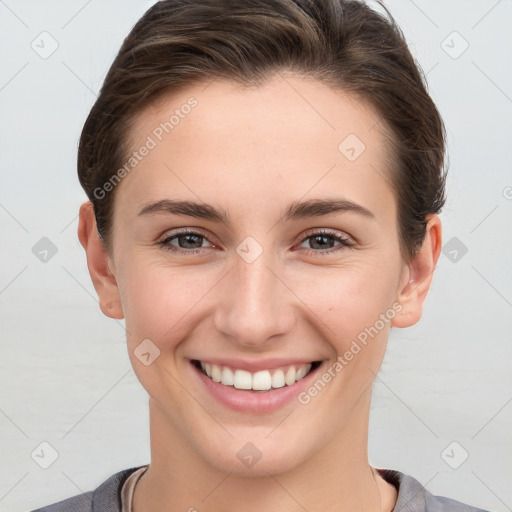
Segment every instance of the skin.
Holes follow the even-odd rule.
[[[393,510],[398,492],[370,467],[367,452],[371,387],[383,359],[390,327],[408,327],[419,321],[441,247],[441,223],[438,215],[430,215],[423,245],[409,264],[403,261],[399,251],[396,200],[388,182],[389,144],[376,111],[368,104],[318,82],[291,74],[280,74],[263,86],[247,89],[223,80],[199,84],[164,98],[140,114],[129,135],[133,148],[138,148],[155,127],[193,96],[199,103],[118,185],[115,198],[112,254],[107,253],[98,235],[90,201],[81,206],[78,232],[104,315],[126,321],[128,351],[136,375],[149,395],[151,464],[135,488],[134,511],[196,510],[364,511]],[[253,360],[281,357],[323,360],[322,374],[349,348],[352,341],[397,302],[403,308],[307,406],[295,400],[275,413],[259,415],[230,411],[207,395],[190,368],[189,358],[234,357]],[[164,198],[207,202],[223,209],[231,216],[229,225],[209,220],[161,213],[141,217],[137,215],[145,204]],[[294,201],[328,197],[349,199],[373,212],[373,220],[351,211],[295,220],[279,221],[287,206]],[[202,250],[197,254],[178,255],[158,244],[179,228],[192,228],[205,238],[172,241],[172,246]],[[354,161],[349,161],[337,148],[350,132],[363,141],[367,149]],[[254,238],[264,250],[254,262],[248,264],[235,250],[248,235]],[[143,339],[149,339],[160,349],[160,355],[147,367],[133,353]],[[355,242],[353,247],[344,247],[330,237],[323,246],[314,245],[316,229],[326,228]],[[249,469],[237,457],[238,450],[251,441],[263,456]]]

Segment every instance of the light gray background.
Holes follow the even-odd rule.
[[[121,42],[135,22],[155,1],[88,0],[56,1],[0,0],[0,41],[2,50],[0,72],[0,217],[2,248],[0,266],[1,345],[0,404],[1,446],[0,511],[22,512],[95,488],[115,471],[149,462],[148,397],[131,368],[125,345],[123,324],[102,316],[76,233],[78,208],[85,197],[76,177],[76,147],[82,125]],[[388,351],[375,385],[370,428],[370,461],[374,466],[398,469],[415,477],[432,492],[497,512],[512,510],[512,444],[510,434],[512,411],[511,333],[512,327],[512,142],[512,2],[508,0],[402,1],[387,2],[428,78],[430,91],[447,125],[450,162],[447,203],[442,213],[444,245],[454,236],[469,249],[454,262],[442,253],[421,321],[413,328],[392,330]],[[30,47],[43,30],[49,32],[60,46],[45,60]],[[44,440],[56,449],[59,458],[46,470],[30,457]],[[42,237],[50,238],[58,252],[44,263],[31,250]],[[461,460],[465,449],[470,457],[456,470],[445,463]],[[457,31],[470,46],[457,58],[464,42],[451,32]],[[453,451],[443,452],[452,441],[458,442]]]

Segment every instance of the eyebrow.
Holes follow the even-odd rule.
[[[313,199],[302,202],[298,201],[293,202],[286,210],[283,216],[283,220],[294,220],[312,217],[318,217],[340,212],[353,212],[372,220],[375,220],[375,215],[368,209],[358,204],[348,200],[342,199]],[[185,200],[178,200],[165,199],[150,203],[143,207],[137,216],[143,216],[161,213],[182,215],[209,220],[226,224],[229,224],[229,216],[225,210],[205,203],[201,203]]]

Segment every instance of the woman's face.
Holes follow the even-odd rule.
[[[401,306],[397,301],[410,276],[399,250],[396,202],[389,184],[389,146],[376,112],[368,106],[322,84],[293,75],[282,75],[263,86],[245,90],[231,83],[216,81],[197,85],[172,96],[145,110],[137,119],[131,131],[131,147],[136,153],[116,191],[110,269],[116,278],[120,302],[126,323],[129,355],[138,378],[150,396],[152,433],[177,444],[200,461],[221,470],[253,475],[283,472],[342,444],[344,439],[365,438],[371,386],[383,358],[390,327],[396,324]],[[295,382],[290,366],[298,370],[313,361],[312,371]],[[212,365],[213,380],[196,367],[195,360]],[[262,386],[260,392],[244,388]],[[239,371],[234,375],[223,366]]]

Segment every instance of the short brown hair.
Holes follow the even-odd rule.
[[[261,85],[282,70],[292,71],[354,94],[376,107],[393,140],[392,151],[394,158],[389,181],[395,192],[397,202],[400,248],[403,259],[409,263],[424,239],[428,213],[439,213],[444,204],[446,172],[444,165],[446,133],[442,119],[427,90],[425,76],[409,51],[402,32],[385,6],[380,2],[386,17],[359,0],[161,0],[147,10],[128,34],[107,74],[98,97],[85,122],[79,143],[78,156],[78,174],[80,182],[93,204],[98,230],[107,248],[111,250],[111,229],[115,188],[101,199],[95,193],[124,163],[128,154],[127,140],[131,123],[146,106],[164,95],[194,84],[218,78],[248,85]]]

